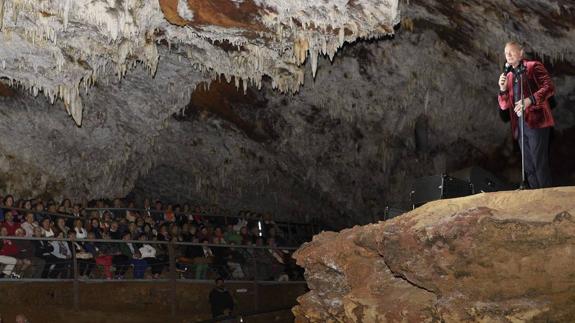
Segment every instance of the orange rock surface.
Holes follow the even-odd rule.
[[[294,256],[305,269],[310,292],[298,299],[300,305],[294,307],[297,322],[574,322],[575,316],[575,187],[537,190],[486,193],[464,198],[432,202],[390,221],[344,230],[340,233],[324,232],[302,247]]]

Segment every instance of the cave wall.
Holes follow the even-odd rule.
[[[439,17],[433,7],[417,3],[404,14],[407,18],[392,39],[375,42],[362,42],[348,46],[331,61],[326,58],[320,60],[315,79],[308,71],[304,85],[297,95],[279,95],[266,87],[249,102],[237,102],[233,91],[213,90],[220,96],[229,97],[228,108],[251,124],[263,124],[263,139],[255,137],[241,125],[209,107],[201,114],[183,121],[186,134],[193,138],[206,138],[204,127],[216,128],[225,149],[220,150],[220,162],[197,161],[193,156],[207,156],[215,143],[203,141],[191,149],[189,157],[177,158],[201,165],[188,168],[202,171],[186,179],[185,183],[210,182],[211,191],[231,205],[246,206],[261,210],[271,209],[281,213],[289,213],[303,207],[318,216],[335,212],[342,223],[368,222],[383,211],[385,205],[408,208],[411,183],[415,177],[456,170],[473,165],[480,165],[509,180],[518,180],[518,154],[511,141],[509,125],[502,121],[498,111],[494,85],[503,62],[502,47],[507,38],[494,39],[488,32],[465,35],[456,27],[444,28],[427,20],[448,20],[447,16]],[[554,111],[558,121],[556,129],[559,135],[573,126],[572,100],[574,79],[567,60],[547,64],[552,70],[557,87],[558,106]],[[151,195],[154,191],[143,187],[162,187],[169,193],[175,181],[160,183],[169,161],[163,160],[161,168],[154,169],[138,183],[138,189]],[[499,13],[492,11],[494,4],[486,4],[484,10],[492,15],[479,18],[498,22]],[[532,56],[541,54],[536,50],[547,41],[534,39],[534,46],[528,48]],[[469,25],[472,14],[460,8],[461,20]],[[186,153],[173,145],[167,156]],[[306,196],[315,191],[310,200],[292,195],[303,190]],[[444,15],[452,14],[443,4],[437,3]],[[322,198],[321,206],[316,210],[314,201]],[[183,193],[186,189],[186,184],[175,190]],[[191,106],[202,106],[201,102],[192,101]],[[167,136],[173,138],[178,133],[174,130]]]
[[[154,147],[158,145],[157,139],[165,125],[165,120],[188,101],[195,84],[206,79],[200,73],[192,74],[179,72],[188,66],[167,56],[161,62],[165,67],[152,79],[143,67],[133,71],[120,81],[113,75],[102,79],[89,91],[81,94],[86,106],[83,126],[79,127],[69,120],[61,102],[57,101],[53,104],[43,97],[34,97],[19,87],[13,87],[12,96],[0,97],[0,105],[3,116],[0,121],[0,162],[2,181],[1,187],[4,194],[12,193],[19,198],[30,198],[35,196],[58,197],[67,196],[77,201],[126,195],[133,187],[136,179],[150,168],[155,160]]]

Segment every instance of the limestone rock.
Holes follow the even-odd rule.
[[[464,198],[432,202],[392,220],[345,230],[339,233],[324,232],[300,248],[294,255],[300,265],[304,267],[310,292],[298,299],[300,304],[293,309],[298,322],[542,322],[566,322],[575,320],[575,216],[575,187],[564,187],[538,190],[485,193]]]

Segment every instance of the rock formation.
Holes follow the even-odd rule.
[[[35,96],[41,91],[53,102],[57,97],[63,100],[67,111],[78,125],[82,124],[83,107],[80,90],[88,91],[91,85],[111,69],[120,79],[138,62],[144,64],[152,76],[156,73],[159,57],[158,44],[167,43],[172,55],[184,60],[201,71],[205,70],[214,77],[223,74],[228,81],[235,77],[236,86],[247,88],[248,82],[260,86],[264,75],[271,77],[273,87],[279,87],[283,91],[296,91],[303,82],[303,65],[309,54],[314,75],[316,70],[318,55],[327,55],[332,58],[344,42],[352,42],[359,38],[376,38],[393,33],[393,26],[399,22],[398,0],[384,1],[338,1],[328,2],[256,0],[220,1],[167,0],[152,1],[64,0],[41,1],[1,0],[0,5],[0,43],[1,76],[20,84]]]
[[[486,193],[463,198],[432,202],[392,220],[336,232],[323,232],[300,248],[294,256],[298,264],[303,266],[310,291],[298,299],[300,304],[293,309],[297,322],[569,322],[575,320],[575,270],[573,259],[575,248],[575,187],[565,187],[539,190]]]
[[[517,173],[517,153],[512,151],[508,126],[500,122],[492,86],[501,68],[501,44],[511,37],[527,42],[531,52],[545,59],[557,85],[558,142],[571,142],[575,120],[574,36],[575,9],[570,1],[473,2],[356,0],[310,1],[241,0],[201,1],[167,0],[152,1],[56,0],[42,1],[0,0],[0,113],[0,192],[25,197],[40,195],[84,199],[124,196],[131,192],[171,200],[213,203],[232,209],[243,207],[284,216],[304,212],[333,224],[368,222],[388,205],[408,206],[412,178],[476,164],[497,168],[502,175],[509,166]],[[572,166],[559,162],[564,171],[558,179],[574,183]],[[572,154],[567,145],[561,145],[561,158]]]

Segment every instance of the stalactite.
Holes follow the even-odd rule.
[[[0,0],[0,31],[4,30],[3,29],[4,17],[4,12],[5,0]]]

